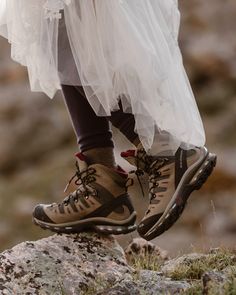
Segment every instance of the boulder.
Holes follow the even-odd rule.
[[[10,295],[39,294],[60,295],[65,294],[69,295],[76,294],[81,294],[93,290],[98,291],[109,285],[112,285],[126,277],[131,279],[131,268],[127,265],[123,251],[114,238],[110,236],[104,237],[94,234],[85,233],[78,235],[56,235],[33,242],[24,242],[16,246],[9,250],[4,251],[0,256],[0,294]]]
[[[112,236],[103,236],[93,233],[83,233],[71,235],[55,235],[33,242],[24,242],[0,254],[0,294],[5,295],[64,295],[87,295],[91,294],[95,295],[135,295],[148,294],[152,295],[165,294],[179,294],[190,287],[189,283],[182,281],[174,281],[164,276],[159,271],[141,269],[137,270],[128,265],[123,250],[117,242]]]

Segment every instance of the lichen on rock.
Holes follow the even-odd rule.
[[[39,294],[61,295],[62,294],[80,294],[95,285],[99,291],[99,286],[98,282],[102,282],[102,284],[114,284],[121,279],[130,275],[131,269],[126,262],[123,250],[118,244],[114,238],[110,236],[103,237],[96,234],[91,234],[86,233],[78,235],[56,235],[34,242],[25,242],[18,245],[9,250],[4,251],[0,256],[1,269],[0,276],[0,293],[8,295]]]
[[[176,294],[190,287],[189,283],[182,281],[177,282],[165,277],[159,271],[140,269],[135,269],[134,265],[130,266],[127,261],[123,249],[112,236],[103,236],[93,233],[82,233],[75,235],[56,235],[33,242],[24,242],[0,254],[0,263],[1,267],[0,278],[0,294],[7,295],[29,295],[33,294],[40,295],[75,295],[119,295],[141,295],[145,294],[154,295],[171,293]],[[138,246],[146,248],[147,245],[143,242]],[[149,247],[153,250],[153,245],[148,243]],[[140,242],[135,239],[135,243]],[[159,256],[159,247],[157,253]]]
[[[201,294],[212,295],[235,294],[236,286],[236,270],[235,266],[236,256],[234,252],[219,249],[215,249],[209,253],[201,254],[195,253],[184,255],[175,259],[169,259],[161,254],[166,252],[150,243],[136,238],[127,249],[131,250],[134,243],[139,252],[134,251],[133,255],[142,254],[143,263],[137,265],[133,261],[129,266],[124,251],[113,236],[102,236],[95,233],[82,233],[70,235],[62,234],[53,236],[32,242],[24,242],[0,254],[0,295],[108,295],[138,295]],[[154,259],[154,254],[158,257],[156,267],[152,267],[151,260]]]

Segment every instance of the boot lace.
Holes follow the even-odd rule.
[[[136,163],[137,169],[133,170],[129,173],[134,173],[137,177],[142,193],[143,197],[145,197],[145,195],[142,183],[140,179],[140,177],[144,175],[145,172],[152,176],[149,177],[149,183],[150,181],[151,185],[149,188],[149,193],[151,197],[150,200],[154,199],[156,197],[154,189],[159,186],[158,178],[162,176],[160,169],[165,165],[168,160],[168,158],[159,158],[155,160],[154,161],[152,156],[148,156],[145,150],[144,149],[140,149],[137,153],[136,158]]]
[[[78,185],[78,189],[77,189],[66,197],[59,206],[67,206],[71,201],[74,202],[78,202],[78,200],[84,198],[88,199],[89,195],[97,195],[97,191],[92,187],[88,184],[90,184],[95,181],[96,181],[96,176],[95,178],[96,171],[93,167],[89,167],[89,168],[83,171],[80,171],[78,163],[77,162],[75,163],[76,167],[76,171],[74,175],[71,178],[65,188],[64,192],[66,192],[69,186],[74,179],[75,179],[75,184]]]
[[[159,183],[161,176],[162,178],[162,174],[160,170],[168,161],[170,159],[166,158],[159,158],[152,163],[150,170],[150,174],[149,181],[150,185],[149,190],[150,201],[151,201],[156,198],[156,194],[155,189],[161,185]]]

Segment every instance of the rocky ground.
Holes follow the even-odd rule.
[[[212,0],[206,1],[202,0],[180,1],[180,6],[183,16],[181,29],[180,42],[186,67],[202,114],[207,136],[207,144],[211,150],[218,153],[218,165],[214,174],[204,188],[199,192],[194,193],[192,198],[180,221],[170,230],[154,242],[170,252],[172,257],[180,253],[190,252],[194,249],[206,250],[212,247],[224,246],[229,247],[235,247],[236,217],[236,161],[235,146],[236,140],[235,131],[236,121],[235,117],[236,109],[236,47],[235,30],[236,2],[232,0]],[[27,79],[27,75],[24,69],[10,60],[10,47],[4,39],[0,39],[0,249],[3,250],[25,240],[45,237],[49,234],[41,231],[31,224],[31,212],[34,205],[39,202],[52,202],[62,198],[64,188],[68,180],[74,172],[74,160],[73,155],[77,149],[73,131],[61,96],[59,92],[53,101],[41,94],[30,92]],[[140,193],[140,189],[138,185],[130,190],[140,218],[144,212],[147,199],[143,199]],[[119,151],[130,146],[114,129],[115,140],[117,145],[117,157],[122,165],[126,167],[124,163],[118,158]],[[136,234],[120,238],[120,242],[125,246]]]
[[[6,295],[52,295],[123,295],[156,295],[189,294],[221,295],[236,294],[236,270],[235,265],[236,257],[235,253],[219,249],[213,249],[206,254],[194,253],[171,259],[162,255],[164,251],[160,249],[156,250],[154,245],[142,241],[142,253],[132,252],[127,261],[127,255],[130,251],[125,253],[114,238],[110,236],[99,236],[95,234],[82,234],[78,235],[56,235],[34,242],[24,242],[0,254],[1,271],[0,276],[0,293]],[[139,244],[137,240],[130,245],[130,249],[137,249]]]

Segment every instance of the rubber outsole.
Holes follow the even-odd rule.
[[[33,223],[38,226],[45,230],[49,230],[53,232],[60,233],[64,233],[68,234],[86,232],[94,232],[107,235],[112,234],[114,235],[127,234],[136,230],[137,227],[135,223],[136,219],[136,212],[132,212],[131,219],[127,221],[127,224],[123,223],[125,224],[120,225],[112,224],[109,222],[103,222],[103,224],[97,224],[96,221],[92,222],[86,222],[86,219],[83,224],[79,224],[71,226],[60,226],[56,224],[51,224],[45,223],[35,218],[33,218]]]
[[[166,231],[179,219],[185,208],[188,200],[191,194],[195,190],[199,190],[203,185],[211,174],[213,170],[216,165],[217,160],[217,156],[214,154],[208,154],[207,161],[208,162],[204,161],[203,165],[198,170],[199,172],[197,176],[193,177],[189,183],[184,186],[180,195],[176,199],[162,223],[159,224],[151,234],[147,235],[147,230],[145,234],[140,230],[139,232],[139,226],[137,229],[141,237],[149,241],[164,233]]]

